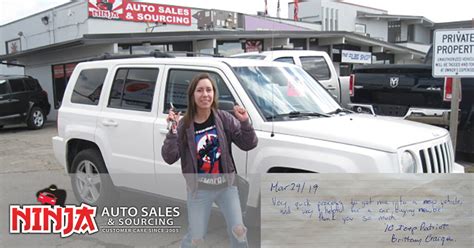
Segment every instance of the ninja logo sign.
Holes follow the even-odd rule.
[[[44,234],[55,233],[59,233],[63,238],[75,234],[92,234],[99,231],[95,220],[97,208],[83,203],[81,206],[68,205],[64,205],[66,197],[66,191],[59,189],[53,184],[47,188],[41,190],[36,193],[36,200],[43,205],[10,205],[9,214],[9,231],[11,234],[28,233]]]
[[[108,19],[120,19],[120,15],[123,14],[123,7],[122,0],[89,0],[88,7],[89,16],[92,17]]]

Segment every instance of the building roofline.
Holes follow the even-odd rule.
[[[382,14],[375,14],[358,11],[357,14],[357,18],[377,19],[379,18],[388,19],[410,20],[419,20],[423,22],[426,22],[431,25],[431,26],[435,24],[434,22],[423,16],[400,15]]]
[[[0,61],[10,60],[13,59],[24,56],[29,56],[29,55],[49,49],[59,49],[82,45],[84,44],[84,39],[82,38],[78,38],[80,39],[76,39],[59,43],[43,46],[18,52],[12,54],[0,55]]]
[[[81,38],[73,40],[45,46],[23,51],[17,53],[0,56],[0,60],[9,60],[38,53],[50,49],[59,49],[82,45],[108,44],[113,43],[138,44],[149,42],[153,43],[168,42],[174,42],[213,39],[231,40],[250,39],[281,38],[337,38],[341,37],[357,42],[364,42],[371,46],[380,46],[384,47],[388,50],[414,54],[422,57],[426,55],[419,51],[387,42],[345,31],[277,31],[188,31],[184,32],[180,31],[176,32],[143,33],[103,34],[86,34]]]
[[[353,3],[342,1],[338,1],[343,4],[351,5],[359,7],[367,8],[380,11],[387,12],[389,11],[386,10],[377,8],[368,6],[361,5]]]

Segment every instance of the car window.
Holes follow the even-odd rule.
[[[117,72],[111,89],[108,107],[124,109],[150,112],[152,108],[153,98],[154,93],[159,70],[154,68],[120,68]]]
[[[41,89],[37,80],[31,78],[27,78],[23,80],[25,81],[28,91],[29,90],[35,91]]]
[[[13,79],[9,80],[12,93],[21,92],[22,92],[26,90],[23,82],[23,79]]]
[[[291,57],[281,57],[274,60],[274,61],[287,63],[294,64],[295,64],[294,59]]]
[[[201,73],[208,73],[215,82],[217,87],[218,101],[221,105],[226,102],[234,104],[235,100],[232,95],[222,78],[216,73],[207,71],[193,70],[175,69],[171,69],[168,76],[166,89],[165,102],[165,108],[163,111],[165,114],[170,109],[170,101],[178,111],[182,111],[184,112],[187,108],[187,90],[190,83],[194,76]]]
[[[323,56],[305,56],[304,57],[300,57],[303,69],[309,73],[312,77],[318,80],[327,80],[331,78],[330,70]]]
[[[8,92],[8,88],[7,81],[5,80],[0,80],[0,95],[5,94],[9,93]]]
[[[73,91],[71,98],[71,102],[74,103],[90,105],[96,105],[98,104],[101,92],[107,72],[107,69],[86,69],[81,71],[78,77],[75,85]]]

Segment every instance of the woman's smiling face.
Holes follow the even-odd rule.
[[[197,109],[205,110],[206,109],[210,109],[214,100],[214,91],[213,86],[210,80],[208,79],[201,79],[198,83],[195,89],[194,94],[194,99],[196,106]]]

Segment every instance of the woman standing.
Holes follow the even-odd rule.
[[[236,170],[231,153],[231,143],[233,142],[241,149],[247,151],[257,147],[257,138],[255,132],[249,121],[249,116],[245,109],[239,106],[234,106],[235,117],[228,113],[217,109],[217,97],[216,84],[208,74],[203,73],[194,77],[188,88],[188,108],[183,118],[180,122],[180,114],[170,110],[167,120],[173,123],[162,147],[162,156],[167,163],[172,164],[181,158],[181,167],[187,183],[187,200],[189,229],[182,242],[181,247],[191,247],[199,245],[203,240],[207,232],[207,228],[213,202],[218,205],[226,221],[229,238],[233,247],[248,247],[246,236],[247,229],[244,225],[237,188],[234,183]]]

